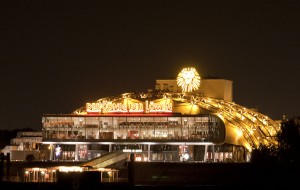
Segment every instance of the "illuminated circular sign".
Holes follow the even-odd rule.
[[[192,68],[183,68],[181,72],[178,74],[177,79],[177,85],[181,87],[183,92],[191,92],[198,89],[200,85],[200,76],[196,70],[197,69],[190,67]]]

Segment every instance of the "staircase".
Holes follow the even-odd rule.
[[[114,152],[107,154],[93,159],[86,162],[80,165],[83,167],[87,167],[98,168],[104,168],[111,165],[123,160],[127,159],[127,157],[125,153],[121,152]]]

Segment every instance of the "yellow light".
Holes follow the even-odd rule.
[[[59,171],[62,172],[82,172],[83,170],[81,167],[77,166],[69,166],[71,167],[65,166],[59,166]]]
[[[265,126],[267,123],[267,122],[264,118],[263,121],[262,121]]]
[[[177,85],[181,87],[183,92],[191,92],[198,89],[200,85],[200,76],[196,70],[197,69],[190,67],[192,68],[183,68],[181,72],[178,74],[177,79]]]
[[[32,168],[33,171],[39,171],[41,169],[39,168]]]
[[[240,130],[236,130],[237,136],[238,138],[242,136],[243,134],[244,133]]]

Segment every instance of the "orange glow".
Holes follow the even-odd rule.
[[[163,101],[156,103],[152,101],[149,102],[149,104],[147,100],[146,103],[146,111],[147,113],[152,112],[172,112],[172,103],[167,101]]]
[[[177,79],[177,85],[181,87],[183,92],[191,92],[198,89],[200,85],[200,76],[196,70],[195,68],[183,68],[181,72],[178,74]]]
[[[89,113],[96,113],[100,114],[100,113],[104,114],[109,113],[147,113],[160,112],[164,112],[171,113],[172,111],[172,103],[170,99],[162,99],[164,100],[149,101],[151,102],[145,101],[144,103],[140,102],[136,102],[128,101],[127,103],[117,102],[113,102],[105,101],[93,103],[86,103],[86,112]]]

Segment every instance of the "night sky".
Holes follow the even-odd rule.
[[[20,129],[29,127],[40,131],[42,127],[42,114],[50,114],[69,113],[91,101],[105,97],[133,91],[144,91],[154,87],[156,79],[176,78],[177,74],[183,67],[194,66],[202,77],[213,76],[233,81],[233,96],[234,102],[248,108],[254,108],[273,119],[281,119],[283,114],[289,117],[300,115],[300,0],[266,1],[227,1],[206,1],[170,0],[148,1],[144,0],[100,1],[11,1],[0,2],[0,84],[1,94],[0,129]]]

